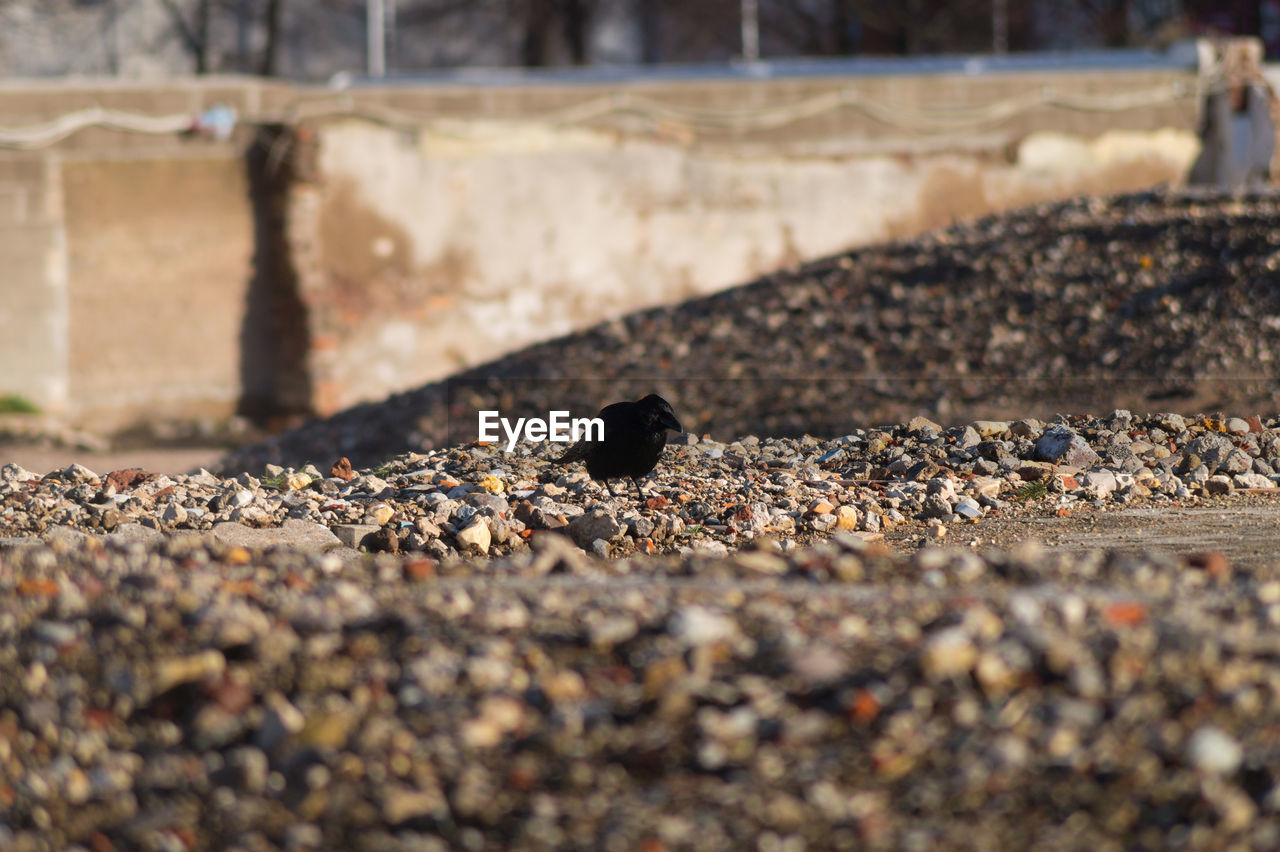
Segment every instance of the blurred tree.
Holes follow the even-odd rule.
[[[273,76],[278,72],[282,29],[286,4],[285,0],[268,0],[258,3],[241,0],[160,0],[172,26],[172,31],[191,60],[194,73],[203,74],[229,70]],[[251,33],[262,32],[262,47],[256,62],[251,59],[249,47]],[[236,50],[230,51],[225,38],[220,38],[219,29],[236,31]],[[226,25],[218,29],[217,24]]]
[[[285,4],[285,0],[267,0],[264,11],[265,40],[257,70],[262,76],[274,76],[278,73],[282,26]]]
[[[686,62],[727,61],[741,54],[740,0],[704,0],[694,3],[681,2],[681,0],[654,0],[644,11],[658,23],[653,25],[655,42],[654,55],[664,62]]]
[[[1057,4],[1068,3],[1076,7],[1077,13],[1087,18],[1086,29],[1096,33],[1095,39],[1106,47],[1127,47],[1133,44],[1130,22],[1133,3],[1132,0],[1056,0]]]
[[[993,42],[993,0],[903,0],[894,4],[872,0],[761,0],[761,31],[769,54],[837,55],[870,54],[908,55],[991,51]],[[1028,2],[1007,3],[1008,48],[1026,49],[1028,40]]]
[[[185,49],[192,58],[196,75],[209,72],[210,42],[209,37],[213,0],[194,0],[193,7],[186,11],[179,6],[178,0],[161,0],[171,19],[174,29]]]
[[[565,64],[583,65],[591,63],[591,36],[596,10],[605,3],[630,2],[626,0],[396,0],[397,40],[404,41],[411,32],[414,38],[435,40],[430,54],[443,58],[430,64],[464,65],[478,60],[485,64],[518,64],[531,68]],[[495,62],[490,58],[496,45],[508,45],[507,61]]]
[[[317,79],[365,67],[366,0],[0,0],[0,74],[118,73],[130,76],[153,76],[184,71],[211,73],[230,71]],[[1159,42],[1159,32],[1258,32],[1261,0],[894,0],[758,0],[760,50],[765,59],[792,56],[905,55],[991,51],[994,39],[993,17],[998,7],[1006,12],[1008,50],[1114,47]],[[740,56],[742,0],[389,0],[388,59],[393,72],[477,66],[553,66],[640,62],[724,62]],[[1186,21],[1179,29],[1168,28],[1174,18]]]

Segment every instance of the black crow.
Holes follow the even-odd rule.
[[[628,477],[632,480],[642,501],[645,497],[637,478],[647,475],[655,466],[667,441],[667,430],[684,431],[668,402],[656,394],[650,394],[636,402],[624,401],[605,406],[597,415],[603,422],[603,440],[582,440],[570,447],[557,461],[561,463],[584,461],[588,472],[593,479],[604,481],[609,492],[613,494],[609,479]]]

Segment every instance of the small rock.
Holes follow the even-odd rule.
[[[364,518],[364,523],[378,526],[382,526],[388,523],[394,515],[395,511],[391,506],[386,503],[378,503],[371,506],[366,512]]]
[[[365,536],[360,542],[360,546],[372,553],[387,553],[394,554],[400,552],[400,538],[391,527],[377,527],[375,531]]]
[[[0,470],[0,481],[8,483],[20,483],[39,479],[39,476],[23,468],[19,465],[15,463],[6,463]]]
[[[132,542],[141,542],[145,543],[164,539],[164,534],[157,530],[138,523],[116,523],[108,525],[108,516],[114,512],[121,520],[124,516],[114,510],[109,510],[104,516],[104,528],[111,530],[110,534],[104,537],[105,541],[115,544],[126,544]]]
[[[855,530],[859,528],[860,520],[860,515],[857,509],[852,506],[846,505],[841,505],[836,511],[836,529],[841,530]]]
[[[926,519],[944,519],[948,517],[952,514],[952,507],[950,503],[943,495],[934,493],[936,494],[929,494],[924,500],[921,514]]]
[[[1082,478],[1082,486],[1090,490],[1096,499],[1106,499],[1118,488],[1117,476],[1111,471],[1106,469],[1097,469],[1086,472]]]
[[[1091,467],[1100,463],[1101,459],[1081,436],[1068,426],[1057,425],[1044,432],[1035,445],[1037,459],[1057,464],[1061,463],[1083,468]]]
[[[1275,482],[1270,478],[1261,474],[1252,472],[1238,473],[1234,478],[1234,486],[1241,488],[1257,488],[1268,489],[1276,487]]]
[[[189,517],[187,511],[179,502],[170,502],[165,508],[161,515],[161,519],[166,525],[173,526],[185,523]]]
[[[1186,754],[1188,762],[1197,769],[1205,773],[1215,775],[1232,775],[1240,766],[1244,752],[1237,740],[1216,726],[1206,725],[1197,729],[1188,740]]]
[[[921,416],[916,416],[906,423],[906,427],[907,431],[918,434],[933,435],[939,434],[942,430],[941,426],[928,418]]]
[[[1212,495],[1224,495],[1230,493],[1233,489],[1232,481],[1229,477],[1220,474],[1211,476],[1204,482],[1203,486],[1207,494]]]
[[[107,475],[106,484],[111,486],[118,492],[130,491],[139,485],[155,478],[155,474],[149,473],[137,468],[128,468],[111,472]]]
[[[573,519],[568,526],[568,531],[572,539],[581,547],[588,549],[597,538],[608,542],[621,538],[624,534],[626,529],[613,515],[602,509],[597,508],[589,511]]]
[[[996,421],[980,420],[974,422],[972,426],[982,438],[992,438],[1001,436],[1010,430],[1010,423],[1003,421]]]
[[[828,532],[835,528],[838,522],[837,516],[833,514],[821,514],[812,516],[808,520],[809,526],[814,530],[818,532]]]
[[[978,650],[968,632],[959,626],[938,631],[928,638],[922,651],[921,664],[924,673],[932,679],[939,680],[966,674],[973,669],[978,657]]]
[[[49,476],[67,484],[100,483],[98,475],[84,466],[77,463],[73,463]]]
[[[1246,420],[1236,417],[1231,417],[1226,420],[1224,425],[1228,433],[1239,435],[1244,435],[1250,431],[1250,425]]]
[[[1219,472],[1230,474],[1239,474],[1250,470],[1252,465],[1252,457],[1247,453],[1237,448],[1232,448],[1221,461],[1218,468]]]
[[[1043,423],[1034,419],[1021,419],[1013,422],[1010,426],[1010,432],[1015,438],[1033,439],[1039,437],[1043,429]]]
[[[700,605],[687,605],[670,617],[668,624],[668,630],[676,639],[690,646],[700,646],[728,640],[737,635],[738,629],[736,622],[727,616],[710,610]]]
[[[473,550],[482,554],[487,554],[492,540],[491,532],[488,525],[482,517],[476,516],[467,527],[457,533],[457,538],[460,548]]]
[[[222,675],[226,668],[226,661],[222,653],[216,650],[209,650],[190,656],[163,660],[156,664],[153,676],[153,689],[156,694],[163,693],[176,686],[185,683],[209,679]]]
[[[368,524],[338,524],[329,529],[344,547],[359,548],[362,541],[369,535],[381,529],[378,525]]]
[[[293,472],[285,475],[282,481],[283,488],[289,491],[301,490],[311,484],[312,478],[309,474],[302,472]]]
[[[322,552],[342,546],[342,542],[324,525],[289,517],[277,528],[255,529],[236,522],[224,522],[214,525],[212,533],[214,538],[228,545],[250,548],[264,548],[274,546],[281,546],[308,553]]]

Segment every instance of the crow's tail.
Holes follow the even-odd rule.
[[[566,464],[577,461],[584,461],[587,457],[591,442],[583,440],[576,443],[570,447],[559,457],[555,461],[560,464]]]

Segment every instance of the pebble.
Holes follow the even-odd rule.
[[[366,537],[380,530],[381,526],[373,524],[337,524],[331,527],[331,531],[342,545],[349,548],[359,548]]]
[[[488,553],[492,539],[488,524],[481,517],[476,517],[467,527],[457,533],[457,539],[459,547],[483,554]]]
[[[736,634],[738,628],[730,618],[701,606],[688,606],[674,614],[671,618],[669,628],[672,635],[685,644],[696,647],[727,640]]]
[[[1036,459],[1056,464],[1065,464],[1082,468],[1101,463],[1101,458],[1075,430],[1069,427],[1059,425],[1046,430],[1035,443]]]
[[[923,649],[921,663],[924,672],[930,679],[943,679],[963,675],[972,670],[978,658],[978,652],[971,638],[963,628],[953,627],[939,632],[930,637]]]
[[[1215,726],[1207,725],[1199,728],[1192,734],[1187,743],[1187,760],[1198,770],[1215,775],[1230,775],[1238,769],[1243,757],[1243,751],[1239,743],[1231,736]]]

